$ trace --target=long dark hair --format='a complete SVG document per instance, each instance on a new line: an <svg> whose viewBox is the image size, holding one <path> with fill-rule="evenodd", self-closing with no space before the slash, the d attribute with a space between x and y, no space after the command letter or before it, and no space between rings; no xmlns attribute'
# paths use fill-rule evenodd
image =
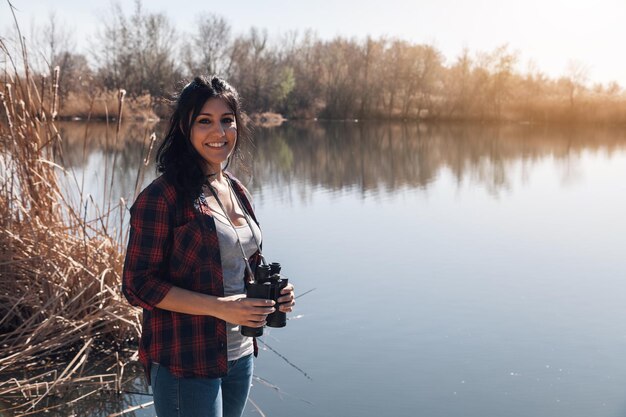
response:
<svg viewBox="0 0 626 417"><path fill-rule="evenodd" d="M177 97L167 133L156 154L157 170L170 178L180 190L185 193L186 198L195 199L200 195L202 184L207 180L202 169L204 163L203 159L193 146L190 140L191 128L206 101L212 98L221 98L235 115L237 130L237 138L233 152L227 163L228 167L231 158L242 159L240 148L241 142L249 140L248 130L242 117L242 111L240 99L236 90L224 80L214 76L212 77L198 76L185 86Z"/></svg>

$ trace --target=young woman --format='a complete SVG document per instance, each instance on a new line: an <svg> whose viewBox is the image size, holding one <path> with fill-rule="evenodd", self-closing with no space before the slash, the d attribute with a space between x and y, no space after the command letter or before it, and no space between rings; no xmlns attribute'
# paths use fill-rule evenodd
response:
<svg viewBox="0 0 626 417"><path fill-rule="evenodd" d="M267 315L278 309L290 313L294 304L294 286L288 285L282 292L277 305L273 301L245 297L245 283L249 274L260 262L261 232L253 210L249 194L242 184L225 171L231 159L238 154L240 142L246 139L238 94L229 84L218 78L197 77L183 88L177 101L167 134L157 153L158 169L162 174L141 192L131 209L131 227L123 277L123 293L131 304L144 308L139 355L154 394L155 409L159 417L241 416L249 393L253 369L252 356L257 354L256 340L241 335L239 326L258 327L264 326Z"/></svg>

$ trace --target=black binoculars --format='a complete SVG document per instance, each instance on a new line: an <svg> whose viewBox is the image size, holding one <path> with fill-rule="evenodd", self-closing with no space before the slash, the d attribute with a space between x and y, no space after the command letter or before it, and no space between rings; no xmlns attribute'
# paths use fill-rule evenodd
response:
<svg viewBox="0 0 626 417"><path fill-rule="evenodd" d="M288 283L288 279L280 274L281 268L281 264L276 262L269 265L262 265L258 266L255 272L254 280L246 285L247 291L247 297L252 298L265 299L274 300L277 304L274 306L276 310L267 316L267 326L278 328L286 326L286 313L279 311L277 300L281 295L281 290L286 287ZM241 326L241 334L250 337L257 337L263 335L263 327L253 327Z"/></svg>

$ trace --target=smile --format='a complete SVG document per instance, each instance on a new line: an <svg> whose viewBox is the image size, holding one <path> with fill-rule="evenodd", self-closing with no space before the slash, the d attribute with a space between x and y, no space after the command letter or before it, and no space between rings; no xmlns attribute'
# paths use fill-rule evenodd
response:
<svg viewBox="0 0 626 417"><path fill-rule="evenodd" d="M214 148L220 148L226 146L227 142L212 142L211 143L207 143L204 145Z"/></svg>

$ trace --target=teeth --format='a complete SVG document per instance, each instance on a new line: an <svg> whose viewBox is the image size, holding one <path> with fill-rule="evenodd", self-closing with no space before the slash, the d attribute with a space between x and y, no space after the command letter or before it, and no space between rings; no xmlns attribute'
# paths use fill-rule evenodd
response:
<svg viewBox="0 0 626 417"><path fill-rule="evenodd" d="M207 146L217 148L222 147L227 143L225 142L220 142L218 143L208 143Z"/></svg>

